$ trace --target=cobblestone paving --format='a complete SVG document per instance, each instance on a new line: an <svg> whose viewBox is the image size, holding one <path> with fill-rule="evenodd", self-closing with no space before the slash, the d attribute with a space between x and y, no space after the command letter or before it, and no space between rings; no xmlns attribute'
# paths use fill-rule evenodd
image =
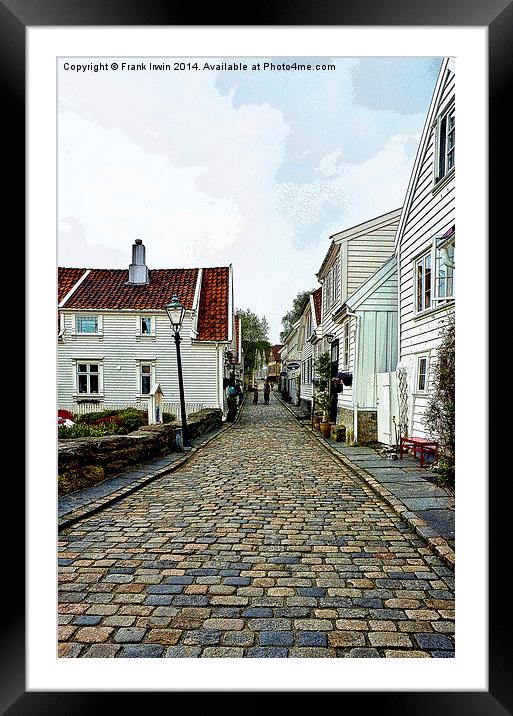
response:
<svg viewBox="0 0 513 716"><path fill-rule="evenodd" d="M191 458L183 467L61 533L59 544L59 651L60 657L215 657L281 658L286 657L454 657L454 583L453 574L383 501L313 441L272 395L270 405L246 403L240 421Z"/></svg>

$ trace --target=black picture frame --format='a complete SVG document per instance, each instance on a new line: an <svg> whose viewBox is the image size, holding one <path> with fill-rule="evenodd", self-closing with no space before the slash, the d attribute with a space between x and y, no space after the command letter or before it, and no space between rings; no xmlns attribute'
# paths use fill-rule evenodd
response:
<svg viewBox="0 0 513 716"><path fill-rule="evenodd" d="M282 2L245 6L246 17L240 15L241 6L229 3L201 6L201 23L197 23L198 7L192 5L180 6L154 0L0 0L0 81L6 127L4 131L4 167L9 167L8 179L3 188L4 219L13 217L11 242L18 249L17 266L24 266L24 246L22 238L25 186L25 33L27 27L50 26L140 25L281 25L423 26L487 26L489 35L489 136L497 145L490 144L489 167L489 234L495 238L511 202L508 180L504 180L499 160L512 155L511 117L507 110L513 75L513 0L429 0L360 0L356 3L329 0ZM345 692L340 695L339 708L374 708L382 714L409 715L455 714L500 716L513 713L513 653L508 635L511 622L507 591L502 581L509 572L506 547L510 542L504 528L508 523L509 505L501 493L509 471L500 468L499 450L490 460L489 506L491 516L489 530L489 690L485 692ZM104 707L120 711L123 696L129 695L131 708L140 708L150 693L96 692L26 692L25 681L24 537L23 526L24 486L19 461L13 467L4 495L18 517L13 528L4 529L4 591L8 599L2 629L0 709L11 716L22 714L89 714ZM493 376L499 374L498 366L489 358L490 389L494 387ZM489 296L492 303L498 289L492 289ZM20 294L17 290L16 306L19 311ZM480 369L481 379L486 379L486 372Z"/></svg>

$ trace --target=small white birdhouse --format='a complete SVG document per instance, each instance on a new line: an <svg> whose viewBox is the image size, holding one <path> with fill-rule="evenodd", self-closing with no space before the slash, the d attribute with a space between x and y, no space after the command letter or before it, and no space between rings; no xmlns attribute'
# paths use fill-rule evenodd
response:
<svg viewBox="0 0 513 716"><path fill-rule="evenodd" d="M163 422L163 394L160 383L154 383L150 391L150 396L148 404L148 424L159 424Z"/></svg>

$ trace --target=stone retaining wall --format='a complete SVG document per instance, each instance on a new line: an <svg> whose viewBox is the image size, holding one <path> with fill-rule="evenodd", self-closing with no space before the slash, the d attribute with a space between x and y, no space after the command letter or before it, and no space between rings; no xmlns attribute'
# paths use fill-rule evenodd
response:
<svg viewBox="0 0 513 716"><path fill-rule="evenodd" d="M176 428L181 426L180 421L156 425L146 425L129 434L98 437L86 437L74 439L60 439L58 447L58 494L62 495L97 484L107 478L123 471L131 466L163 455L176 449L175 434ZM204 409L187 417L189 437L192 439L221 425L222 411L218 409Z"/></svg>

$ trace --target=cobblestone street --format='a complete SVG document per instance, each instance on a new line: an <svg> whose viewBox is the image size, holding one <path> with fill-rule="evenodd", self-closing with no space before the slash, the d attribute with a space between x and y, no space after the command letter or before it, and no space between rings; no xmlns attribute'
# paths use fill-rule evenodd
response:
<svg viewBox="0 0 513 716"><path fill-rule="evenodd" d="M270 406L246 400L240 420L191 457L184 466L62 532L59 539L59 656L68 657L454 657L454 574L365 483L336 461L296 422L273 394Z"/></svg>

